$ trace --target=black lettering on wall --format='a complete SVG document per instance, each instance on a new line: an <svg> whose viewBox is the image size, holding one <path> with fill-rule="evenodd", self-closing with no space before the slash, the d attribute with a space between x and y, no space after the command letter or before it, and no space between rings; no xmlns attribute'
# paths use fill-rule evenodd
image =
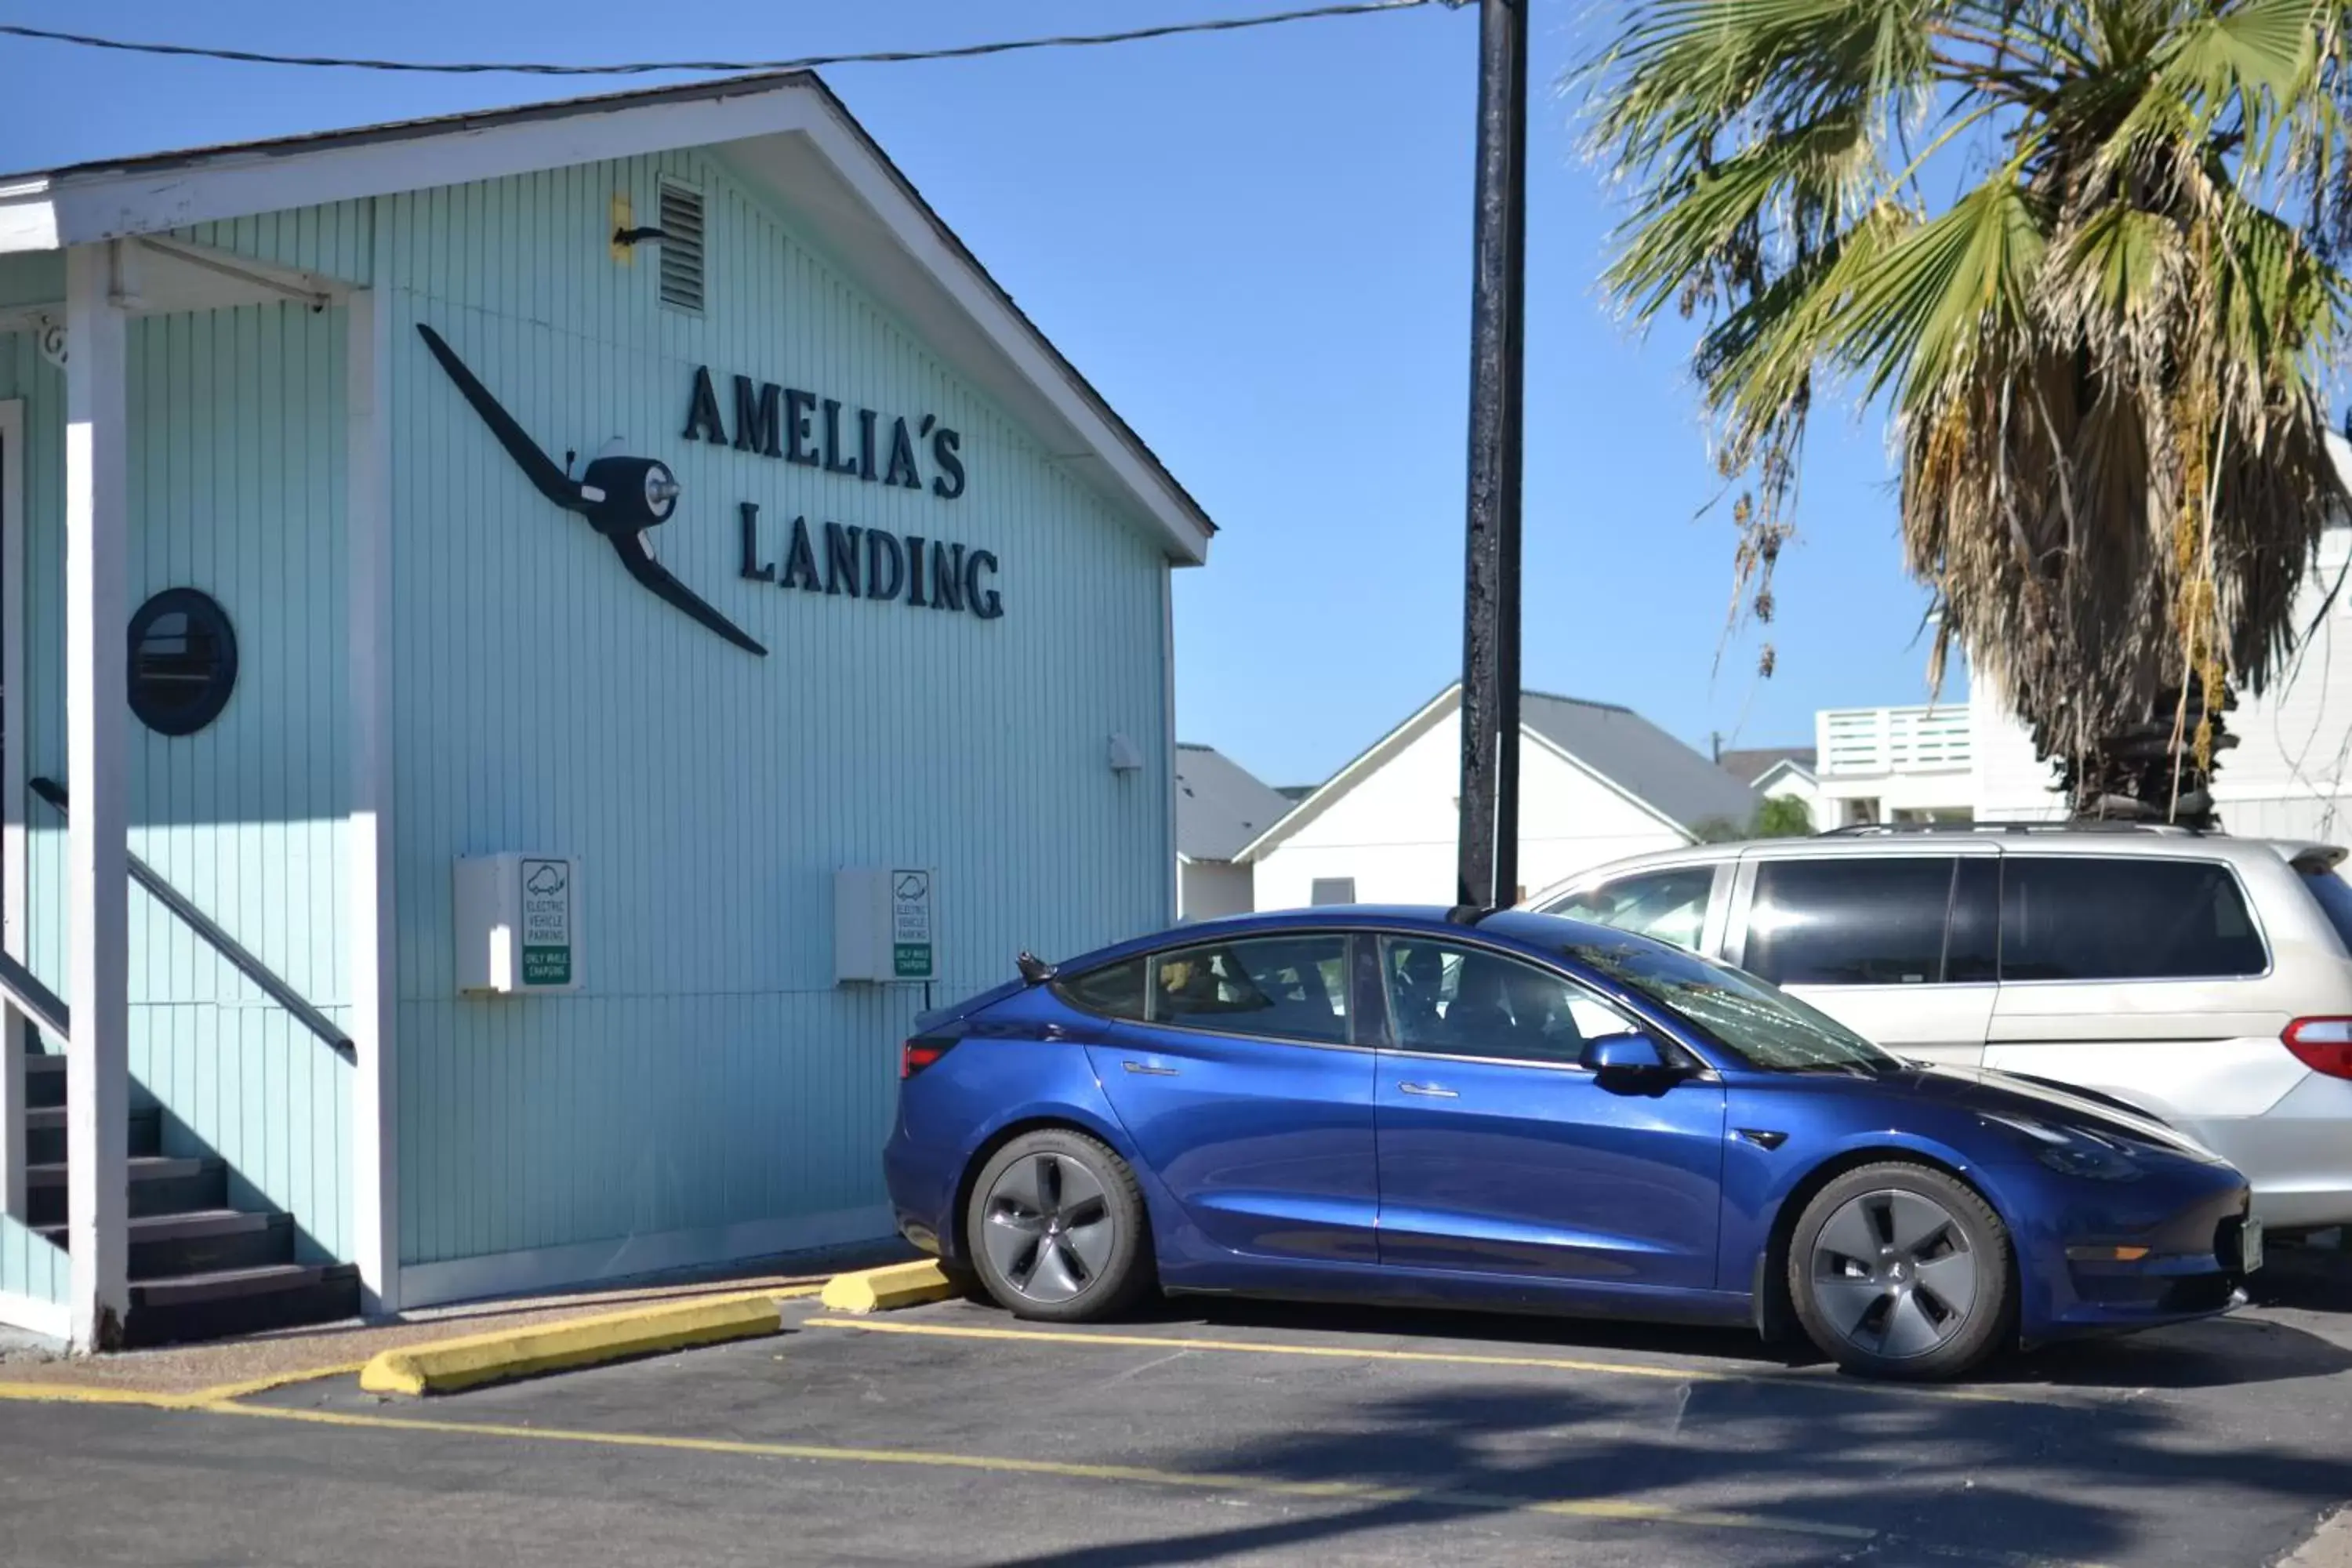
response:
<svg viewBox="0 0 2352 1568"><path fill-rule="evenodd" d="M866 533L866 597L870 600L896 600L905 582L905 558L898 537L881 529L867 529ZM887 563L888 570L886 587L884 569Z"/></svg>
<svg viewBox="0 0 2352 1568"><path fill-rule="evenodd" d="M786 388L784 393L787 447L784 455L789 461L808 466L817 466L819 456L807 446L811 434L810 418L817 401L814 394L796 388Z"/></svg>
<svg viewBox="0 0 2352 1568"><path fill-rule="evenodd" d="M871 409L859 409L858 414L860 427L860 458L859 476L863 480L871 481L876 479L877 426L877 414Z"/></svg>
<svg viewBox="0 0 2352 1568"><path fill-rule="evenodd" d="M781 585L786 588L798 587L815 593L822 590L805 518L797 516L793 521L791 542Z"/></svg>
<svg viewBox="0 0 2352 1568"><path fill-rule="evenodd" d="M934 479L932 485L933 493L944 499L955 499L963 493L965 487L965 471L958 452L960 434L951 428L942 426L932 434L933 461L942 469L942 476Z"/></svg>
<svg viewBox="0 0 2352 1568"><path fill-rule="evenodd" d="M906 602L911 606L923 606L928 604L924 593L925 540L922 536L909 535L905 540L908 566L909 586Z"/></svg>
<svg viewBox="0 0 2352 1568"><path fill-rule="evenodd" d="M843 405L836 399L824 399L822 405L824 417L824 466L827 471L838 474L856 474L858 470L858 463L854 454L845 458L842 451L840 437L840 415Z"/></svg>
<svg viewBox="0 0 2352 1568"><path fill-rule="evenodd" d="M697 366L691 390L688 418L683 433L684 439L699 439L714 444L725 444L728 438L721 421L720 411L708 366Z"/></svg>
<svg viewBox="0 0 2352 1568"><path fill-rule="evenodd" d="M758 559L757 524L760 509L758 502L740 502L739 512L740 534L740 575L745 579L761 582L775 581L775 565L772 563L761 563Z"/></svg>
<svg viewBox="0 0 2352 1568"><path fill-rule="evenodd" d="M734 381L737 429L733 444L736 448L772 457L780 456L780 387L774 384L754 384L750 377L736 375Z"/></svg>
<svg viewBox="0 0 2352 1568"><path fill-rule="evenodd" d="M882 482L918 490L922 487L906 420L900 416L894 421L887 467Z"/></svg>
<svg viewBox="0 0 2352 1568"><path fill-rule="evenodd" d="M824 523L826 567L824 592L828 595L845 593L850 596L859 596L859 571L858 542L861 530L854 526L846 527L833 521Z"/></svg>
<svg viewBox="0 0 2352 1568"><path fill-rule="evenodd" d="M961 611L964 606L963 577L965 548L962 544L934 541L931 546L932 607Z"/></svg>
<svg viewBox="0 0 2352 1568"><path fill-rule="evenodd" d="M998 570L998 561L992 552L977 548L970 552L965 562L965 587L972 615L984 620L997 618L1004 613L998 589L991 587L983 592L979 584L983 565L992 576Z"/></svg>

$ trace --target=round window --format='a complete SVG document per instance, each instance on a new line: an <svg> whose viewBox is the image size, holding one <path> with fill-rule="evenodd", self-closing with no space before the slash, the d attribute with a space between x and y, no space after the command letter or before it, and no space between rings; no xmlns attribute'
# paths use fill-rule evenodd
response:
<svg viewBox="0 0 2352 1568"><path fill-rule="evenodd" d="M155 595L136 612L130 626L129 666L130 701L134 715L151 729L166 735L185 736L202 729L218 716L230 698L237 673L237 650L233 630L222 608L208 595L194 589L173 588Z"/></svg>

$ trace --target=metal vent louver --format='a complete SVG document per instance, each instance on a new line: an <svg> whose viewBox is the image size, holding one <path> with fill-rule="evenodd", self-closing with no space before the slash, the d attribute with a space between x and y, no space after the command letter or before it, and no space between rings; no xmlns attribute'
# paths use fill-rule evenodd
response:
<svg viewBox="0 0 2352 1568"><path fill-rule="evenodd" d="M665 181L660 184L658 225L666 237L659 248L659 297L663 304L698 312L705 308L704 233L704 199L701 192Z"/></svg>

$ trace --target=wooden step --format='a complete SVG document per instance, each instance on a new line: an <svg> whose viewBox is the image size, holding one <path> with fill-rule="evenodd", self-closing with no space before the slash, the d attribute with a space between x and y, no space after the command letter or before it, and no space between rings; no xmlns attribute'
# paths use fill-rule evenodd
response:
<svg viewBox="0 0 2352 1568"><path fill-rule="evenodd" d="M66 1106L29 1109L26 1113L26 1157L28 1164L65 1163L68 1160ZM161 1109L149 1107L129 1113L129 1153L135 1157L161 1153Z"/></svg>
<svg viewBox="0 0 2352 1568"><path fill-rule="evenodd" d="M132 1219L129 1226L129 1275L142 1280L292 1262L294 1236L291 1216L278 1213L252 1213L223 1208L144 1216ZM37 1232L61 1247L69 1247L68 1226L59 1224L37 1227Z"/></svg>
<svg viewBox="0 0 2352 1568"><path fill-rule="evenodd" d="M222 1270L161 1280L133 1280L124 1331L126 1346L133 1348L226 1336L357 1317L360 1301L358 1269L352 1265L287 1265Z"/></svg>
<svg viewBox="0 0 2352 1568"><path fill-rule="evenodd" d="M219 1159L144 1155L128 1159L130 1215L135 1217L226 1208L226 1167ZM27 1223L33 1226L53 1226L68 1222L65 1163L27 1164Z"/></svg>
<svg viewBox="0 0 2352 1568"><path fill-rule="evenodd" d="M27 1054L24 1058L26 1098L27 1105L37 1108L62 1106L67 1102L66 1058L61 1055L44 1055Z"/></svg>

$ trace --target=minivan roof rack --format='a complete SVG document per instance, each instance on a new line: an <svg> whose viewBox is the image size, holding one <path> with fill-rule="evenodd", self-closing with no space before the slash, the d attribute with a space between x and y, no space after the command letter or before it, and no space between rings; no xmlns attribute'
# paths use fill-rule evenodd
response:
<svg viewBox="0 0 2352 1568"><path fill-rule="evenodd" d="M1910 835L1939 835L2063 833L2133 833L2190 837L2202 836L2203 830L2174 824L2108 819L2074 819L2036 821L1958 821L1847 825L1820 832L1816 837L1890 837Z"/></svg>

